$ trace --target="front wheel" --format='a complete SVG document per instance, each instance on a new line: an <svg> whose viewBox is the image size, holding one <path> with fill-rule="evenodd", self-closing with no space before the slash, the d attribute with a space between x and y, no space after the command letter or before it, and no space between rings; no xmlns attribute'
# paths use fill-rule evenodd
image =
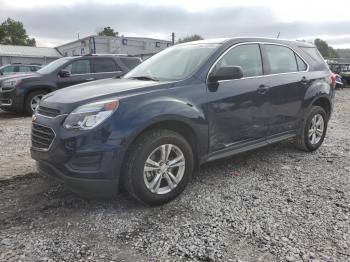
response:
<svg viewBox="0 0 350 262"><path fill-rule="evenodd" d="M25 113L28 115L32 115L39 104L44 95L48 94L47 93L47 92L43 90L39 90L37 91L31 92L27 97L25 103Z"/></svg>
<svg viewBox="0 0 350 262"><path fill-rule="evenodd" d="M296 138L295 143L296 147L302 150L307 151L313 151L319 148L322 144L325 137L328 123L328 117L325 111L322 107L318 106L313 106L311 109L305 122Z"/></svg>
<svg viewBox="0 0 350 262"><path fill-rule="evenodd" d="M194 165L192 148L186 139L179 134L170 130L153 130L140 136L131 147L126 158L126 167L123 176L123 182L126 189L133 197L142 202L149 205L160 205L170 201L179 195L183 191L190 180L193 170Z"/></svg>

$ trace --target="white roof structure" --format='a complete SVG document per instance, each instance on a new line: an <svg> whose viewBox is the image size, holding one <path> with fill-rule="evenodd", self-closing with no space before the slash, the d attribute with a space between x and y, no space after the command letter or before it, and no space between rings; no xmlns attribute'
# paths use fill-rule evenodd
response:
<svg viewBox="0 0 350 262"><path fill-rule="evenodd" d="M31 57L44 57L57 58L62 57L60 53L54 48L44 47L21 46L7 45L0 45L0 56L10 56Z"/></svg>

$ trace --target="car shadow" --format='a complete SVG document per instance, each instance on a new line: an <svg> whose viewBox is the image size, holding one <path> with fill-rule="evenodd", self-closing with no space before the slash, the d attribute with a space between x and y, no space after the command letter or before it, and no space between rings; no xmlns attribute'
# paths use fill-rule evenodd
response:
<svg viewBox="0 0 350 262"><path fill-rule="evenodd" d="M18 113L14 112L10 112L4 111L0 109L0 121L1 119L5 119L22 118L28 118L31 116L26 116L23 114Z"/></svg>
<svg viewBox="0 0 350 262"><path fill-rule="evenodd" d="M98 210L108 210L115 213L123 213L138 212L141 210L147 210L153 214L165 209L171 210L172 203L159 207L151 208L143 205L134 200L129 194L122 190L115 199L89 199L81 197L65 188L63 185L48 178L43 177L37 173L30 173L25 176L8 180L0 181L0 214L0 229L4 227L10 227L14 221L27 224L35 221L38 217L47 218L65 215L69 217L69 214L78 212L84 214ZM259 168L259 163L264 162L274 163L275 157L282 154L294 157L302 157L304 153L294 149L293 144L289 141L285 141L279 143L223 159L214 161L203 165L199 170L195 172L193 180L189 186L194 187L194 183L199 183L202 181L214 180L216 176L212 174L223 169L232 171L243 169L245 165L253 163ZM223 176L223 172L218 172Z"/></svg>

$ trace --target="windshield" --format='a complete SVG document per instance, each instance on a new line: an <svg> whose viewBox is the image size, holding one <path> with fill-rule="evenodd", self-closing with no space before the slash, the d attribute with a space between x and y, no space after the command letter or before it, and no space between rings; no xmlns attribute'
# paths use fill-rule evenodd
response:
<svg viewBox="0 0 350 262"><path fill-rule="evenodd" d="M68 60L69 62L69 58L60 58L50 63L39 70L37 72L41 74L48 74L52 73L57 69L67 62Z"/></svg>
<svg viewBox="0 0 350 262"><path fill-rule="evenodd" d="M155 80L173 81L186 79L193 74L214 51L218 46L218 44L192 44L187 45L181 45L168 48L145 61L128 73L124 78L135 78Z"/></svg>

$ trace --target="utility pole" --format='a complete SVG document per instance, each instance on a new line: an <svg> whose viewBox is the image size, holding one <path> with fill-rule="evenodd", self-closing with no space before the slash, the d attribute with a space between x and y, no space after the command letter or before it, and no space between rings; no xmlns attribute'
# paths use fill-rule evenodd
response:
<svg viewBox="0 0 350 262"><path fill-rule="evenodd" d="M174 45L175 41L175 34L176 33L172 32L172 45Z"/></svg>

